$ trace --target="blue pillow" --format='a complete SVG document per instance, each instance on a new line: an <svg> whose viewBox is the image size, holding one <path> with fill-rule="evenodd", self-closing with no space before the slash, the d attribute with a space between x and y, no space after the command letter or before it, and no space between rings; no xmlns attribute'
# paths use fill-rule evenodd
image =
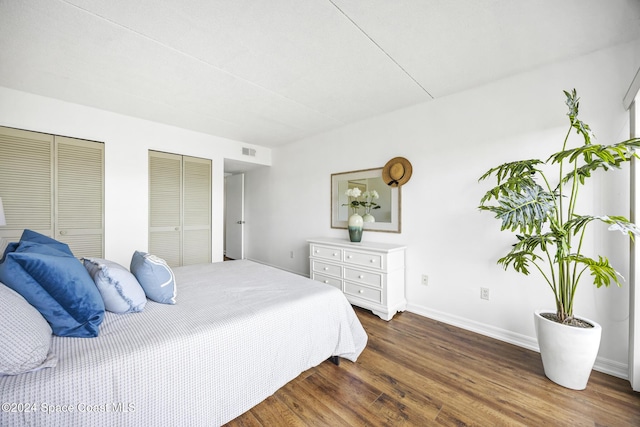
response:
<svg viewBox="0 0 640 427"><path fill-rule="evenodd" d="M4 262L7 254L18 250L19 245L21 247L21 251L25 251L28 247L33 248L32 250L41 253L45 253L62 255L64 254L74 256L67 244L63 243L44 235L28 229L25 229L22 234L21 238L19 242L12 242L8 244L0 261L0 263Z"/></svg>
<svg viewBox="0 0 640 427"><path fill-rule="evenodd" d="M56 240L52 238L28 229L25 229L20 239L20 243L27 242L37 243L57 250L67 254L73 256L73 254L68 245L62 242Z"/></svg>
<svg viewBox="0 0 640 427"><path fill-rule="evenodd" d="M97 337L104 314L104 303L96 286L83 265L75 258L67 253L63 245L37 243L32 241L21 241L13 252L6 253L4 261L0 265L0 281L20 294L33 306L37 309L50 324L54 334L61 336L78 337Z"/></svg>
<svg viewBox="0 0 640 427"><path fill-rule="evenodd" d="M130 270L136 278L144 290L147 297L152 300L160 303L169 304L175 304L177 291L173 272L164 260L156 256L135 250L131 261Z"/></svg>
<svg viewBox="0 0 640 427"><path fill-rule="evenodd" d="M124 267L114 262L105 259L83 258L83 263L96 285L101 295L105 305L106 310L116 313L138 312L143 310L147 300L143 289L134 276Z"/></svg>
<svg viewBox="0 0 640 427"><path fill-rule="evenodd" d="M62 250L58 247L51 245L47 245L30 241L21 241L15 248L14 252L19 252L36 253L44 255L48 255L62 257L73 257L73 255L68 253L64 250Z"/></svg>
<svg viewBox="0 0 640 427"><path fill-rule="evenodd" d="M5 259L7 254L15 251L17 248L19 244L18 242L10 242L5 249L5 250L1 259L0 257L0 263L4 262Z"/></svg>

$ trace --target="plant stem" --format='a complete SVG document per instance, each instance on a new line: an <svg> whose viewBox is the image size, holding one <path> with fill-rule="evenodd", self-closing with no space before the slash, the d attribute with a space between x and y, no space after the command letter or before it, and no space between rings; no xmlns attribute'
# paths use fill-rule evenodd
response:
<svg viewBox="0 0 640 427"><path fill-rule="evenodd" d="M563 172L564 160L560 162L559 169L559 175L558 192L559 208L557 212L557 216L559 224L563 224L563 199L562 182ZM565 151L567 143L572 127L571 125L564 139L563 143L563 147L562 151Z"/></svg>
<svg viewBox="0 0 640 427"><path fill-rule="evenodd" d="M559 283L559 288L556 293L556 300L558 315L563 322L567 312L567 305L570 305L571 299L568 294L570 286L571 268L570 263L564 258L570 254L566 254L564 248L571 248L571 237L570 232L564 230L564 216L563 183L562 184L564 165L564 159L560 161L558 181L558 208L557 216L558 222L557 226L562 232L560 238L566 242L564 246L561 241L557 246L558 269ZM567 214L567 220L571 219L573 204L575 200L575 187L576 179L574 179L572 187ZM573 123L573 118L571 118L571 124L564 138L562 151L565 151L572 127ZM574 163L574 178L576 169Z"/></svg>

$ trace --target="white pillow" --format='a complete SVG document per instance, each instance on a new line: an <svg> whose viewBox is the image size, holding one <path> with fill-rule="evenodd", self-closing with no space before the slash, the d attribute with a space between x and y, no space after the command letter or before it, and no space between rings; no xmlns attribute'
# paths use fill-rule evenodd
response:
<svg viewBox="0 0 640 427"><path fill-rule="evenodd" d="M21 295L4 285L0 282L0 344L0 375L15 375L44 368L57 366L57 357L50 353L52 331L50 326L37 309L30 305Z"/></svg>
<svg viewBox="0 0 640 427"><path fill-rule="evenodd" d="M146 296L144 291L134 275L129 272L126 268L114 262L105 259L89 258L83 258L83 263L85 267L94 281L104 301L106 310L119 314L133 312L138 312L142 311L146 304Z"/></svg>

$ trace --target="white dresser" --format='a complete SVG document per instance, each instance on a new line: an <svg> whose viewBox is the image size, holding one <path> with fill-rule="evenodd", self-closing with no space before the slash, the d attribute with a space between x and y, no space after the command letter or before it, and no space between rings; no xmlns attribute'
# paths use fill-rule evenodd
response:
<svg viewBox="0 0 640 427"><path fill-rule="evenodd" d="M310 275L312 279L335 286L343 292L351 304L370 310L381 318L388 321L398 312L406 310L405 283L405 246L371 242L353 243L346 239L330 238L316 238L308 240L310 247Z"/></svg>

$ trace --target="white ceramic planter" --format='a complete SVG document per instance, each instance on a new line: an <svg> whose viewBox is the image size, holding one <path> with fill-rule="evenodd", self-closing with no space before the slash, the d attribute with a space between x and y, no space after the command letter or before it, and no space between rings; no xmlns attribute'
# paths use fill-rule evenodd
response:
<svg viewBox="0 0 640 427"><path fill-rule="evenodd" d="M585 389L599 350L602 329L600 325L590 319L579 318L592 324L594 328L582 328L564 325L549 320L541 316L540 313L555 312L550 310L536 310L534 314L534 321L545 374L549 379L562 386L576 390L581 390Z"/></svg>

